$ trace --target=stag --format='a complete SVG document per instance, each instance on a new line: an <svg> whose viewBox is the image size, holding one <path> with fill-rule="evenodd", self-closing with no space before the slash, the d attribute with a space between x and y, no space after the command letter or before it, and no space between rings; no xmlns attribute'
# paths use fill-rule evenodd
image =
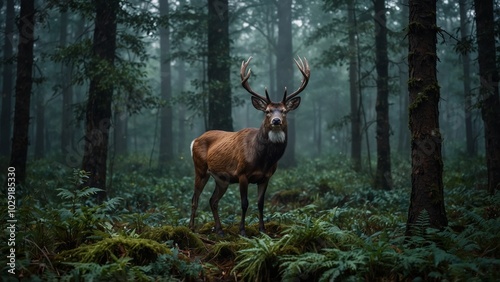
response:
<svg viewBox="0 0 500 282"><path fill-rule="evenodd" d="M215 181L215 189L210 199L210 206L215 222L215 233L224 236L218 212L218 203L225 193L229 185L233 183L239 183L241 203L241 220L239 228L241 235L246 236L245 225L245 218L248 207L247 193L249 184L257 184L258 192L259 230L265 232L263 217L264 197L270 178L276 171L278 161L284 153L287 145L287 125L286 114L296 109L300 104L301 98L296 96L303 91L307 85L310 77L310 69L306 58L294 60L303 77L300 87L289 96L285 87L284 96L280 102L272 102L265 88L265 97L253 91L248 82L252 71L247 68L252 58L251 56L247 61L243 61L240 70L241 84L251 95L252 104L256 109L264 112L265 116L260 128L246 128L236 132L229 132L217 130L209 130L191 142L191 154L194 162L195 176L190 219L190 228L194 230L196 213L199 197L211 175Z"/></svg>

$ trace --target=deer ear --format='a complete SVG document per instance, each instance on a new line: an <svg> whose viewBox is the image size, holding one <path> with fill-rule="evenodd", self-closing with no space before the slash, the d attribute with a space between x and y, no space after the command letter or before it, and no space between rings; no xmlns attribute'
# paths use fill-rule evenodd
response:
<svg viewBox="0 0 500 282"><path fill-rule="evenodd" d="M286 105L287 111L291 111L294 110L300 105L301 99L300 97L295 97L291 99L287 101L286 100Z"/></svg>
<svg viewBox="0 0 500 282"><path fill-rule="evenodd" d="M268 103L262 99L261 99L257 97L253 97L253 96L251 97L252 101L252 105L258 110L265 111Z"/></svg>

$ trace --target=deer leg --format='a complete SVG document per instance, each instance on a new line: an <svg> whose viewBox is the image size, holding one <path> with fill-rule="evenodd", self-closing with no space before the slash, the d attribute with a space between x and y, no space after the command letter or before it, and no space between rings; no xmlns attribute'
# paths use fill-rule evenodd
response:
<svg viewBox="0 0 500 282"><path fill-rule="evenodd" d="M198 202L200 195L202 192L209 178L208 174L204 175L196 174L195 179L195 184L194 193L192 199L191 214L190 219L190 223L189 225L190 229L194 231L195 220L196 212L198 206Z"/></svg>
<svg viewBox="0 0 500 282"><path fill-rule="evenodd" d="M216 186L211 198L210 199L210 205L213 215L215 222L215 231L218 235L223 236L224 236L224 232L223 232L218 211L218 205L219 201L223 196L227 190L229 183L221 180L218 178L214 176L215 182L216 182Z"/></svg>
<svg viewBox="0 0 500 282"><path fill-rule="evenodd" d="M265 229L263 217L264 201L265 192L266 192L268 184L269 179L267 179L263 182L258 184L258 201L259 221L259 231L263 233L265 233Z"/></svg>
<svg viewBox="0 0 500 282"><path fill-rule="evenodd" d="M248 207L248 200L247 196L248 192L248 180L245 176L241 176L239 179L240 196L241 202L241 210L242 208L240 227L239 226L240 233L241 235L246 237L245 222L245 218Z"/></svg>

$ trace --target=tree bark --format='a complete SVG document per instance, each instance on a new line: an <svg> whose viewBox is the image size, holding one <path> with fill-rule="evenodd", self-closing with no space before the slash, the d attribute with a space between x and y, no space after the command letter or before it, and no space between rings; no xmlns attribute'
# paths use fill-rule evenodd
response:
<svg viewBox="0 0 500 282"><path fill-rule="evenodd" d="M281 101L286 87L289 93L294 91L293 82L293 72L294 68L293 57L292 32L292 0L283 0L278 2L278 41L276 59L277 57L276 68L276 80L277 90L272 100ZM295 114L292 112L287 115L288 127L287 148L280 162L281 166L289 167L294 166L296 162L295 157Z"/></svg>
<svg viewBox="0 0 500 282"><path fill-rule="evenodd" d="M408 75L408 68L406 60L408 48L407 43L407 39L406 37L402 47L401 48L405 50L401 55L401 61L399 64L399 75L400 97L399 102L400 106L399 117L399 126L398 147L397 151L398 151L400 155L405 157L406 159L409 155L409 147L410 142L408 124L408 115L407 111L408 107L408 89L407 85ZM408 12L408 0L403 0L401 3L402 8L401 17L401 22L403 23L407 21L409 13Z"/></svg>
<svg viewBox="0 0 500 282"><path fill-rule="evenodd" d="M438 105L440 97L439 87L436 74L437 55L436 50L437 35L436 16L436 0L409 0L410 13L408 30L409 46L408 62L409 66L409 78L408 82L409 94L409 125L411 133L411 145L412 167L411 177L412 189L406 231L406 235L412 235L414 226L424 211L428 214L430 227L440 229L448 225L444 204L443 185L442 177L443 165L441 151L442 138L440 133Z"/></svg>
<svg viewBox="0 0 500 282"><path fill-rule="evenodd" d="M160 54L161 88L161 98L168 103L161 109L160 124L161 124L160 131L159 154L159 162L158 164L159 168L163 168L173 159L173 142L172 129L173 125L172 116L173 118L171 103L172 98L171 75L171 67L169 55L170 55L170 32L168 24L166 27L160 28ZM160 8L160 16L168 16L169 12L169 4L168 0L159 0Z"/></svg>
<svg viewBox="0 0 500 282"><path fill-rule="evenodd" d="M119 7L119 0L94 0L96 12L94 35L92 50L93 56L92 60L94 64L92 67L93 71L89 87L89 94L86 111L85 145L82 165L82 169L90 174L88 179L85 184L90 187L95 187L105 190L97 195L97 201L103 201L106 195L106 176L109 136L109 130L111 122L111 107L113 92L113 84L104 79L108 73L114 66L114 60L116 48L116 30L117 26L116 17Z"/></svg>
<svg viewBox="0 0 500 282"><path fill-rule="evenodd" d="M73 140L74 129L70 126L73 118L72 110L73 98L73 87L71 83L71 74L72 70L65 62L61 62L61 76L62 98L62 106L61 135L61 152L64 154L68 152L72 146ZM62 48L66 47L67 42L67 38L68 12L61 12L60 19L60 47Z"/></svg>
<svg viewBox="0 0 500 282"><path fill-rule="evenodd" d="M358 172L362 170L361 159L361 147L362 143L361 128L361 118L359 109L360 107L359 103L358 72L358 65L356 41L356 37L357 29L356 31L355 9L354 0L348 0L348 24L349 28L348 32L349 52L349 83L350 87L351 129L351 157L353 169Z"/></svg>
<svg viewBox="0 0 500 282"><path fill-rule="evenodd" d="M32 88L33 55L34 41L34 30L35 26L34 13L35 15L34 1L21 1L19 25L19 36L16 77L15 94L16 95L13 133L11 154L10 163L10 167L14 167L16 172L16 184L23 184L26 178L26 167L28 146L29 144L28 135L30 116L30 100Z"/></svg>
<svg viewBox="0 0 500 282"><path fill-rule="evenodd" d="M128 152L128 116L125 110L115 110L114 115L114 136L113 136L115 155L120 156L125 156Z"/></svg>
<svg viewBox="0 0 500 282"><path fill-rule="evenodd" d="M476 23L477 29L478 57L480 81L481 113L484 124L485 138L485 144L488 180L488 192L493 195L500 187L500 104L498 82L499 84L499 77L498 70L496 66L495 36L493 10L493 0L475 0Z"/></svg>
<svg viewBox="0 0 500 282"><path fill-rule="evenodd" d="M385 0L374 0L375 24L375 50L376 54L375 65L377 73L376 86L377 84L377 98L375 107L377 116L376 121L377 165L374 187L377 189L384 189L388 190L392 189L391 161L390 148L389 106L388 99L389 94L388 83L388 66L387 43L387 36Z"/></svg>
<svg viewBox="0 0 500 282"><path fill-rule="evenodd" d="M13 80L13 64L8 62L11 61L13 53L13 44L12 44L14 29L14 18L15 14L14 7L14 0L6 0L5 31L3 53L3 60L4 58L3 68L2 103L0 118L1 129L0 130L0 136L4 136L0 140L0 156L8 156L11 144L12 104Z"/></svg>
<svg viewBox="0 0 500 282"><path fill-rule="evenodd" d="M36 95L35 116L36 131L35 132L35 142L34 159L40 159L44 157L45 147L45 109L43 92L37 91Z"/></svg>
<svg viewBox="0 0 500 282"><path fill-rule="evenodd" d="M465 119L464 117L466 136L466 152L469 157L473 157L476 155L474 135L474 130L472 120L472 108L470 79L470 56L468 51L462 53L463 82L464 96L464 107ZM459 0L460 18L460 24L461 40L464 41L468 39L469 35L467 31L468 26L467 23L467 9L466 5L465 0Z"/></svg>
<svg viewBox="0 0 500 282"><path fill-rule="evenodd" d="M208 103L208 129L217 129L229 131L233 130L231 93L230 80L230 53L229 30L229 19L228 0L208 0L208 64L207 73L209 94Z"/></svg>

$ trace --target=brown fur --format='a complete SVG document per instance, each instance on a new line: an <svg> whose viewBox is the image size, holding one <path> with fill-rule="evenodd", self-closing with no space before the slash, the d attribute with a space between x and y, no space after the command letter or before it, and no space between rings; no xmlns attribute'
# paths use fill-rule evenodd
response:
<svg viewBox="0 0 500 282"><path fill-rule="evenodd" d="M229 132L217 130L208 131L194 140L191 145L191 151L195 169L195 181L190 220L190 228L194 229L194 224L199 197L211 175L215 181L215 189L210 200L210 205L215 221L215 230L218 234L223 235L222 227L218 213L218 203L231 183L239 183L242 212L240 226L240 233L245 236L245 217L248 206L247 192L249 183L258 185L258 192L259 228L261 232L265 231L263 219L264 196L268 185L269 180L276 170L278 161L282 156L285 150L287 142L287 128L286 113L296 109L300 104L301 98L296 96L306 87L310 74L309 66L307 60L295 61L304 78L300 87L288 97L286 90L281 102L271 102L266 89L266 98L252 91L248 83L250 72L245 71L251 59L250 57L246 62L242 62L240 73L243 87L252 95L251 99L253 107L265 113L265 118L260 128L246 128L236 132Z"/></svg>

